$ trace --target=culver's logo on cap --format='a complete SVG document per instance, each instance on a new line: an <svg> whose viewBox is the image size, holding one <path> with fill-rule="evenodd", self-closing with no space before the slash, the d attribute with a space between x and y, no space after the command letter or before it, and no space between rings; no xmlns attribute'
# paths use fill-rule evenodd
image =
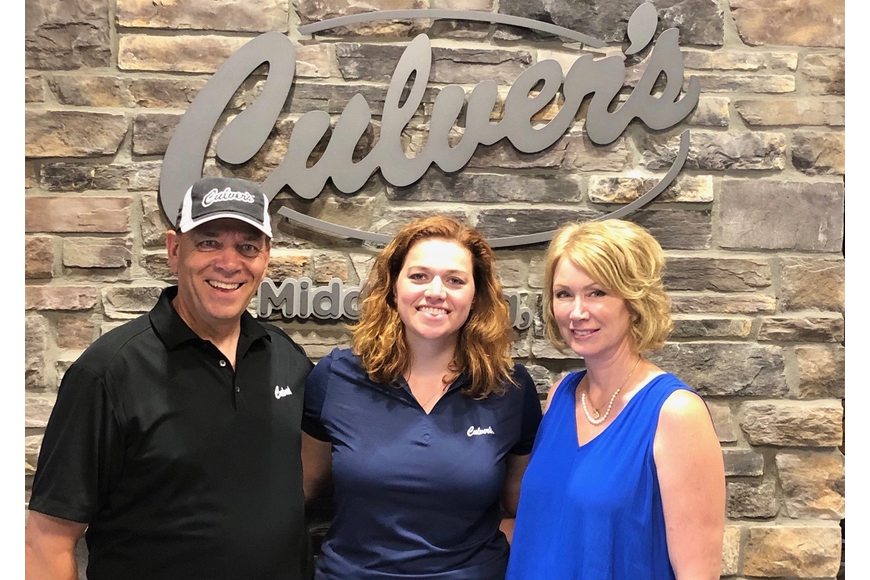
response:
<svg viewBox="0 0 870 580"><path fill-rule="evenodd" d="M215 203L227 201L239 201L252 204L256 202L256 201L253 195L246 191L233 191L228 187L221 191L216 188L208 192L204 197L201 203L202 207L208 207Z"/></svg>

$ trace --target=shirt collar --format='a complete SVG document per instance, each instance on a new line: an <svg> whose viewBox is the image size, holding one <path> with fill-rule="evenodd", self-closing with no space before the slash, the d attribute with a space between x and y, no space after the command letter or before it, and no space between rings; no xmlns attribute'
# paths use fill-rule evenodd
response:
<svg viewBox="0 0 870 580"><path fill-rule="evenodd" d="M170 351L185 342L194 340L203 341L183 320L172 305L172 301L177 295L179 286L170 286L163 290L156 305L149 313L150 321L156 332ZM244 352L254 342L259 339L271 339L262 325L257 322L246 310L242 314L240 322L239 352Z"/></svg>

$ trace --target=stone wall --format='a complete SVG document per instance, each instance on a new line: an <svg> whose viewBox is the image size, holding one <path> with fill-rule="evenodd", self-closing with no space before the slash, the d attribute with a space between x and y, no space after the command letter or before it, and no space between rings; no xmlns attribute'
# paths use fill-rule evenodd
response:
<svg viewBox="0 0 870 580"><path fill-rule="evenodd" d="M839 571L844 510L844 86L844 2L835 0L656 0L660 29L677 26L688 74L700 79L700 105L686 121L668 131L652 131L636 122L610 146L594 146L582 130L583 111L570 132L543 153L523 155L504 143L480 148L464 171L448 176L433 168L412 188L394 188L376 174L358 195L343 195L330 188L310 202L283 191L272 205L273 213L285 204L326 221L389 233L417 215L439 212L465 217L488 236L538 232L569 219L589 219L629 202L654 184L672 162L679 133L691 129L691 149L683 172L657 202L629 217L652 230L668 254L667 283L674 301L676 332L654 360L698 389L708 401L723 448L728 481L727 522L722 573L724 577L835 578ZM176 124L199 90L229 55L262 31L281 31L298 43L296 85L269 142L249 164L235 167L209 156L203 173L247 176L261 182L281 161L295 119L316 108L337 116L354 93L363 93L375 110L374 127L359 149L373 142L389 75L410 37L424 30L434 41L431 93L404 135L408 152L424 146L433 93L446 82L471 87L482 79L498 80L504 92L519 73L541 59L554 58L566 67L580 53L556 40L521 30L466 22L377 22L313 39L298 33L299 24L370 10L372 3L302 0L181 0L169 3L134 0L31 1L26 4L26 177L25 208L26 247L25 472L28 487L44 429L63 370L102 332L148 310L171 277L161 244L168 224L156 201L161 161ZM463 8L523 16L563 26L609 42L598 54L618 54L637 0L590 0L567 2L468 0L393 0L373 3L378 9ZM353 285L363 279L378 248L299 228L275 213L276 234L271 273L274 280L305 275L322 284L335 276ZM580 364L551 348L540 331L543 246L498 250L500 279L539 313L534 327L517 335L515 357L529 366L543 397L553 380ZM316 359L349 340L345 324L276 319ZM254 101L264 78L257 73L235 95L222 124ZM629 85L645 67L644 52L628 59ZM558 112L558 102L537 115L544 121Z"/></svg>

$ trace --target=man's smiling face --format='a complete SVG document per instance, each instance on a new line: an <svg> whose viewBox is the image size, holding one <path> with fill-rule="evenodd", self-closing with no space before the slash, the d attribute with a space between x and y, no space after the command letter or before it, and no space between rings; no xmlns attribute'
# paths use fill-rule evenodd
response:
<svg viewBox="0 0 870 580"><path fill-rule="evenodd" d="M270 254L270 240L254 227L235 219L218 219L199 226L187 233L168 232L166 242L170 265L178 279L179 291L173 305L188 325L202 337L209 336L215 332L237 325L241 315L247 307L265 276Z"/></svg>

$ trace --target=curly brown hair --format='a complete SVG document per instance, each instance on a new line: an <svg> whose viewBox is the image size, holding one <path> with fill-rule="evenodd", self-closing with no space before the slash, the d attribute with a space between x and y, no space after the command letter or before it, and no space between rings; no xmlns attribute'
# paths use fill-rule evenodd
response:
<svg viewBox="0 0 870 580"><path fill-rule="evenodd" d="M631 315L630 336L633 348L640 354L659 350L672 330L673 324L670 313L671 301L664 289L662 276L665 260L662 248L652 235L644 228L631 222L617 219L609 219L598 222L570 223L560 228L550 243L545 260L545 274L544 311L546 332L551 341L561 351L566 347L553 312L553 284L556 267L560 259L567 259L584 271L594 280L624 300Z"/></svg>
<svg viewBox="0 0 870 580"><path fill-rule="evenodd" d="M409 369L411 361L410 348L406 338L404 325L397 311L395 286L407 254L416 243L433 238L455 242L468 250L472 258L475 293L468 319L462 327L447 380L464 371L470 380L463 392L475 398L482 399L493 393L502 394L511 382L512 363L510 352L513 335L509 319L509 312L500 283L495 276L494 253L490 246L474 228L458 220L443 216L434 216L416 220L402 228L377 257L360 294L360 319L353 329L352 348L371 380L392 385Z"/></svg>

